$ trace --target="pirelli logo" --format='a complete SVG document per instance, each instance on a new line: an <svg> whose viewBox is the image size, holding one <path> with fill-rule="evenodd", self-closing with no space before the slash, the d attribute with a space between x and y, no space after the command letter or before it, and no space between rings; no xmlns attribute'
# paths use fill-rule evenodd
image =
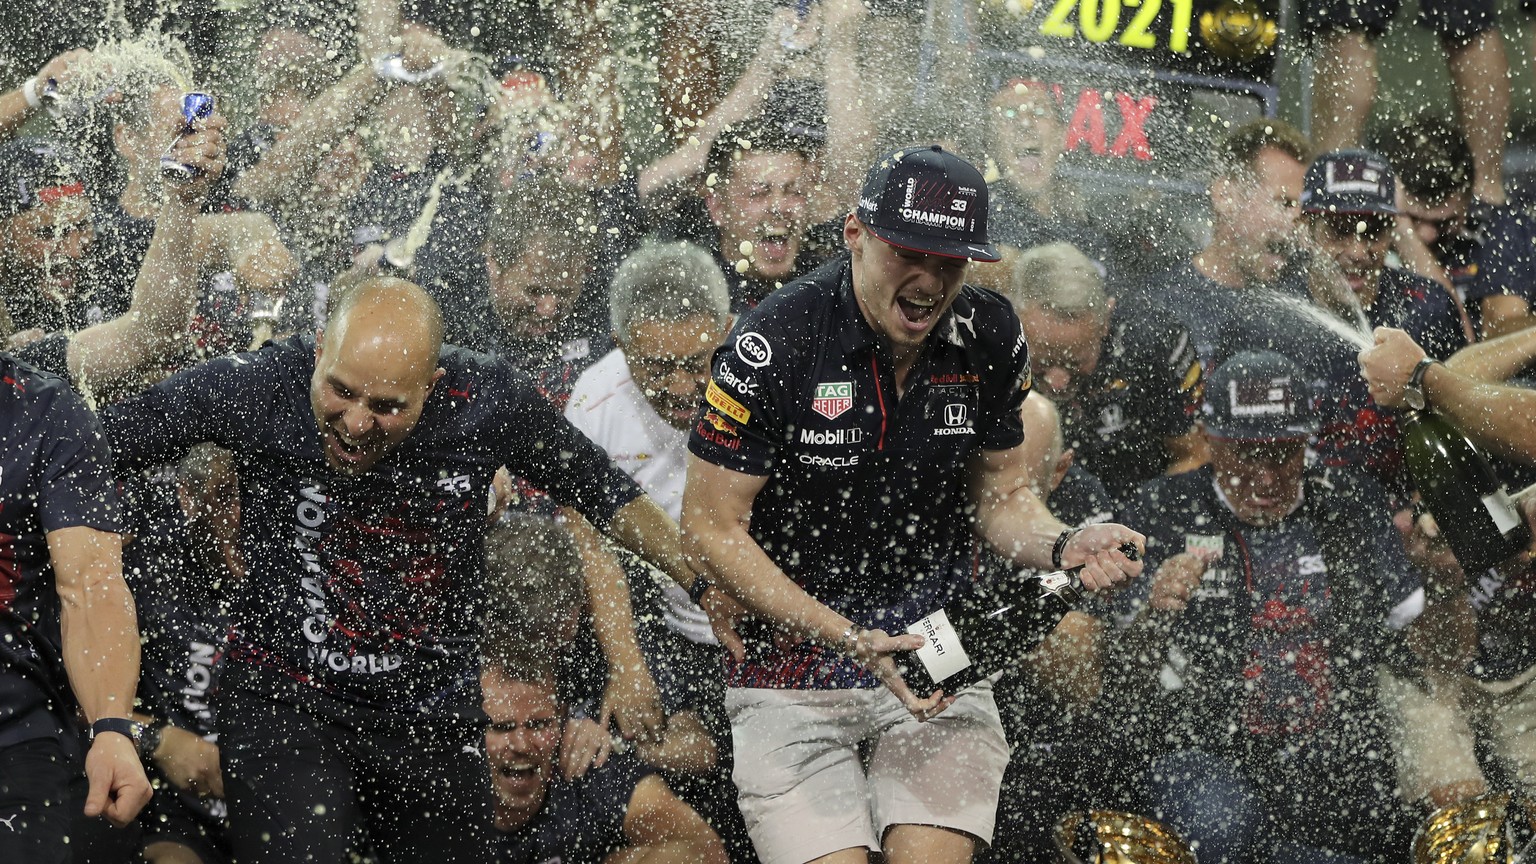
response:
<svg viewBox="0 0 1536 864"><path fill-rule="evenodd" d="M709 384L706 391L706 402L740 424L746 424L750 418L751 412L728 394L712 380Z"/></svg>

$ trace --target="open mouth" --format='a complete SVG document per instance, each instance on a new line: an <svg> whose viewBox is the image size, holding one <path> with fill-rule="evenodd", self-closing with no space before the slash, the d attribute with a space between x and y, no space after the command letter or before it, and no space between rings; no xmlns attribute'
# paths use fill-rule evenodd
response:
<svg viewBox="0 0 1536 864"><path fill-rule="evenodd" d="M787 226L767 225L761 227L758 232L758 238L755 242L753 251L754 257L760 260L775 262L780 262L788 258L790 253L790 233Z"/></svg>
<svg viewBox="0 0 1536 864"><path fill-rule="evenodd" d="M356 440L333 428L327 427L327 438L331 446L332 453L336 455L339 460L348 463L356 463L361 461L365 456L368 449L368 442Z"/></svg>
<svg viewBox="0 0 1536 864"><path fill-rule="evenodd" d="M912 332L921 332L927 328L934 316L937 306L937 300L932 298L913 297L915 298L897 297L897 305L904 324Z"/></svg>

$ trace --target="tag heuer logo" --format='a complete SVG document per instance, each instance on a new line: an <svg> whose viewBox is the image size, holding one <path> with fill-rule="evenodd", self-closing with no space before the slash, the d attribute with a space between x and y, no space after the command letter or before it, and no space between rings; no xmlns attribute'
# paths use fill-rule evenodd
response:
<svg viewBox="0 0 1536 864"><path fill-rule="evenodd" d="M815 412L829 419L835 419L852 407L852 382L839 382L837 383L822 383L817 385L812 407Z"/></svg>

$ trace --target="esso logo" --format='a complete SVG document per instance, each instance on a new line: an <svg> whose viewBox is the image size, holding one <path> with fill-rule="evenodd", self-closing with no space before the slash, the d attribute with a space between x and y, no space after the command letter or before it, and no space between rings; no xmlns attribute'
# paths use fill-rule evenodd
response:
<svg viewBox="0 0 1536 864"><path fill-rule="evenodd" d="M738 356L744 363L755 368L761 368L766 366L770 363L772 354L770 345L765 337L756 332L747 332L738 337L735 344L735 349Z"/></svg>

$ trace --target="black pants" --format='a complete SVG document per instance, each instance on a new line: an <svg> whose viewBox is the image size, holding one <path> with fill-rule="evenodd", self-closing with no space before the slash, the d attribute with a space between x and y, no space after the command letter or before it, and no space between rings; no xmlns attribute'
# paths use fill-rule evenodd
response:
<svg viewBox="0 0 1536 864"><path fill-rule="evenodd" d="M431 720L403 726L398 722L345 724L320 718L302 709L245 691L223 691L219 711L221 765L230 813L230 842L237 864L344 864L371 850L385 864L486 863L496 859L491 785L483 748L483 728L475 724Z"/></svg>
<svg viewBox="0 0 1536 864"><path fill-rule="evenodd" d="M0 749L0 862L7 864L64 864L70 860L69 836L84 805L86 785L82 767L55 739L36 739Z"/></svg>

